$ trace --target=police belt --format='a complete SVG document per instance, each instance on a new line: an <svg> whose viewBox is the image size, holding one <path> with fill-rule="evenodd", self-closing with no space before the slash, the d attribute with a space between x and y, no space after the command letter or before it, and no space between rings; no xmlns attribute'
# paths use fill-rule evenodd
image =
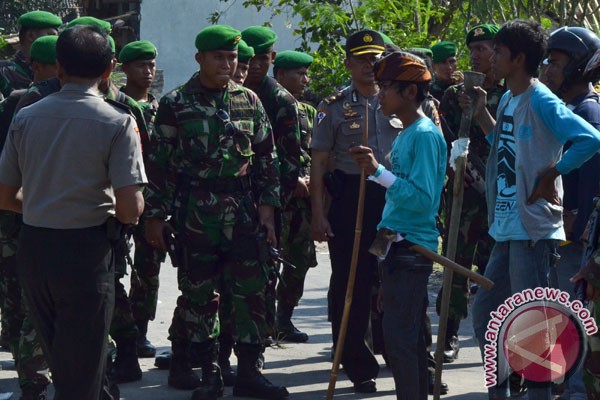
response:
<svg viewBox="0 0 600 400"><path fill-rule="evenodd" d="M198 178L190 180L190 186L205 191L217 193L242 192L250 190L251 186L251 180L249 176L243 176L241 177L230 177L208 178Z"/></svg>

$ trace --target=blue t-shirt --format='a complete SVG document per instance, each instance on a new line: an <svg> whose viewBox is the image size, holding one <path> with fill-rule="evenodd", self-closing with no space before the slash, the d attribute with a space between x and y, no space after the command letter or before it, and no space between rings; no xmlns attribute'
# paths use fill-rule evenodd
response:
<svg viewBox="0 0 600 400"><path fill-rule="evenodd" d="M445 176L447 157L445 140L439 129L429 118L424 117L417 120L407 127L395 140L392 147L391 158L392 173L398 178L386 191L386 202L378 228L385 227L401 234L405 234L406 239L412 242L426 247L437 252L439 234L436 223L436 216L439 208L440 196L443 187Z"/></svg>
<svg viewBox="0 0 600 400"><path fill-rule="evenodd" d="M515 143L513 118L514 112L521 98L521 95L510 98L510 99L499 122L501 128L498 146L498 160L497 193L494 215L494 219L489 231L490 235L497 241L520 240L526 240L530 239L528 234L519 216L516 199L516 186L515 161L517 156Z"/></svg>

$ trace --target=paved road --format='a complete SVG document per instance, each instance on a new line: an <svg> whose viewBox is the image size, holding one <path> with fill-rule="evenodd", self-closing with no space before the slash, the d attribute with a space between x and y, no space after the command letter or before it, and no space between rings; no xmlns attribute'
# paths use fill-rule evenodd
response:
<svg viewBox="0 0 600 400"><path fill-rule="evenodd" d="M308 400L325 399L331 369L330 354L331 339L330 326L326 318L326 295L330 272L328 255L324 246L319 246L319 266L309 271L304 297L295 313L294 321L298 328L310 334L310 342L303 344L284 344L280 347L267 349L265 375L274 383L287 385L292 400ZM461 350L459 359L453 363L445 365L443 380L450 386L450 392L442 399L481 400L488 398L483 383L483 371L478 350L475 345L470 320L462 322L460 333ZM167 371L157 370L153 365L154 359L140 359L144 373L143 379L138 382L120 385L122 398L127 400L190 399L192 393L172 389L167 386ZM166 337L178 291L176 283L176 271L167 263L161 272L160 302L156 320L150 323L149 334L151 341L161 349L168 349L170 345ZM377 382L378 392L372 395L356 394L352 391L352 386L341 370L338 378L335 394L335 399L354 400L370 398L395 400L393 378L380 357L382 368ZM18 399L19 394L15 371L6 368L10 366L10 353L0 352L0 365L4 366L0 374L0 392L14 391L13 399ZM439 274L432 276L430 287L430 304L434 304L435 297L441 278ZM429 312L433 324L434 336L437 328L437 317L434 310L431 306ZM233 399L231 388L226 388L224 399Z"/></svg>

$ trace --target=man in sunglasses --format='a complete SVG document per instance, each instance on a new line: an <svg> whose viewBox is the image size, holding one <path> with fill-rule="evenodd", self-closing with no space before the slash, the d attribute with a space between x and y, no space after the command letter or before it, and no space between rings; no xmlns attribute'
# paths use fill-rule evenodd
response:
<svg viewBox="0 0 600 400"><path fill-rule="evenodd" d="M178 269L178 281L181 292L168 334L173 347L168 384L182 390L195 390L192 399L215 399L223 395L223 382L218 361L220 282L222 276L228 279L230 305L233 337L238 358L237 375L233 395L265 399L286 399L288 394L286 388L273 385L260 373L257 364L262 348L261 334L265 323L265 286L268 278L265 272L264 245L277 246L274 225L274 208L280 206L278 171L274 162L274 146L271 129L264 109L256 94L230 80L237 66L238 48L242 33L230 27L216 25L205 28L197 35L195 44L198 51L195 58L201 68L188 82L167 94L161 99L155 123L156 133L151 139L147 168L150 176L147 197L146 240L153 245L167 251L165 240L176 243L169 255ZM199 346L202 380L191 370L189 351L192 341Z"/></svg>

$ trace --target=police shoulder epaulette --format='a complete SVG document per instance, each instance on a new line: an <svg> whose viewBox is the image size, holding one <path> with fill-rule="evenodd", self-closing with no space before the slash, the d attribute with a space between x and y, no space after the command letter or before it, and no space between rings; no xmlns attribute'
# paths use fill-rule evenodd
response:
<svg viewBox="0 0 600 400"><path fill-rule="evenodd" d="M119 109L123 110L129 114L133 115L131 108L125 104L122 103L111 99L105 98L105 101L115 107Z"/></svg>
<svg viewBox="0 0 600 400"><path fill-rule="evenodd" d="M344 98L344 92L340 91L337 92L324 98L323 101L323 102L327 104L331 104Z"/></svg>

